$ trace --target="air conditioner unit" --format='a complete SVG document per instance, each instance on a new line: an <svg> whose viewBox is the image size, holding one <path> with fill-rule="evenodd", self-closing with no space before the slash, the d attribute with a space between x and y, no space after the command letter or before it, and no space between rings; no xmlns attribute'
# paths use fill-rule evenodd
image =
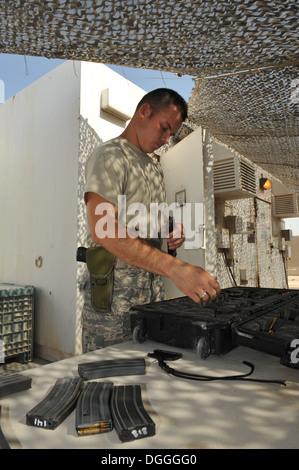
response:
<svg viewBox="0 0 299 470"><path fill-rule="evenodd" d="M214 196L218 198L230 200L235 199L248 198L256 196L256 179L255 168L240 157L234 156L236 157L228 158L221 160L215 160L213 166L214 188Z"/></svg>
<svg viewBox="0 0 299 470"><path fill-rule="evenodd" d="M128 121L133 116L135 107L131 97L129 88L125 90L121 88L117 88L116 86L111 86L108 88L103 90L101 96L101 109L106 112L124 121Z"/></svg>
<svg viewBox="0 0 299 470"><path fill-rule="evenodd" d="M277 217L285 218L298 217L299 215L299 194L290 193L283 195L277 195L273 197L273 215Z"/></svg>

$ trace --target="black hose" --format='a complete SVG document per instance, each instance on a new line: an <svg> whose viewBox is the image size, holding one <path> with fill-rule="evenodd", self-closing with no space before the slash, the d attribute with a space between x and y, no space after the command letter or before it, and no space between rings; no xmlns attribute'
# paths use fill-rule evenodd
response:
<svg viewBox="0 0 299 470"><path fill-rule="evenodd" d="M239 380L255 382L266 383L273 383L286 386L286 382L279 380L270 380L260 379L248 378L253 372L255 367L252 363L245 361L242 363L250 367L250 371L244 374L231 376L209 376L187 373L176 370L168 366L164 359L163 355L163 351L155 350L154 353L148 353L149 357L157 359L160 368L170 375L180 378L191 380L200 381L206 381L229 380Z"/></svg>
<svg viewBox="0 0 299 470"><path fill-rule="evenodd" d="M231 269L229 265L229 263L227 257L226 252L227 251L223 250L223 253L226 265L232 278L234 286L237 287L238 287L238 286L235 279Z"/></svg>

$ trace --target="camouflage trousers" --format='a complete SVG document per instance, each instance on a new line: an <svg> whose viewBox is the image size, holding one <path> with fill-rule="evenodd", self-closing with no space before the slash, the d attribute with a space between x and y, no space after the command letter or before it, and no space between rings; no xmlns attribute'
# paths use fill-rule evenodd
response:
<svg viewBox="0 0 299 470"><path fill-rule="evenodd" d="M130 324L130 318L128 312L133 305L142 304L164 300L165 296L164 291L163 282L160 276L129 266L114 269L114 283L113 300L110 313L102 313L95 310L91 304L91 298L90 283L88 279L86 286L84 304L82 314L82 345L83 353L88 352L132 339Z"/></svg>

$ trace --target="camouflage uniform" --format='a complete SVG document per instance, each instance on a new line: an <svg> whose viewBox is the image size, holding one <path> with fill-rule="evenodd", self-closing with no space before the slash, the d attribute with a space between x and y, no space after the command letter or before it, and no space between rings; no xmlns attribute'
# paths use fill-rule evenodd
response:
<svg viewBox="0 0 299 470"><path fill-rule="evenodd" d="M147 209L147 214L150 214L150 203L158 204L166 202L166 194L161 166L141 150L122 137L118 137L105 143L96 149L87 161L85 174L86 178L85 193L92 192L100 195L113 204L118 205L118 198L121 194L126 197L126 204L142 203ZM118 263L115 269L114 294L111 312L103 314L93 309L90 300L90 287L87 287L85 302L82 314L83 340L83 351L87 352L127 340L131 338L129 325L128 312L131 306L162 300L164 295L162 279L158 276L123 263L121 267ZM134 214L125 211L124 224L129 225L131 219L134 219ZM149 226L147 232L151 237L147 242L155 244L158 240L153 240ZM91 247L92 243L88 227L87 245ZM148 217L147 223L151 222Z"/></svg>
<svg viewBox="0 0 299 470"><path fill-rule="evenodd" d="M128 312L131 306L138 304L143 304L151 302L159 301L164 299L164 291L163 282L160 276L153 274L131 266L121 268L116 268L114 272L114 292L111 312L105 313L98 312L92 307L90 297L90 284L88 280L85 293L85 301L82 314L82 339L83 353L88 352L132 339L130 325L130 320Z"/></svg>

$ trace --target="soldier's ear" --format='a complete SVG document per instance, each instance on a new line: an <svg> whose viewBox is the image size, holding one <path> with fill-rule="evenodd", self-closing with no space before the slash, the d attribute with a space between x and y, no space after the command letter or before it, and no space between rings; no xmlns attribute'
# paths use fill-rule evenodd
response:
<svg viewBox="0 0 299 470"><path fill-rule="evenodd" d="M150 117L152 113L151 107L149 103L144 103L139 109L139 113L141 117L146 119Z"/></svg>

